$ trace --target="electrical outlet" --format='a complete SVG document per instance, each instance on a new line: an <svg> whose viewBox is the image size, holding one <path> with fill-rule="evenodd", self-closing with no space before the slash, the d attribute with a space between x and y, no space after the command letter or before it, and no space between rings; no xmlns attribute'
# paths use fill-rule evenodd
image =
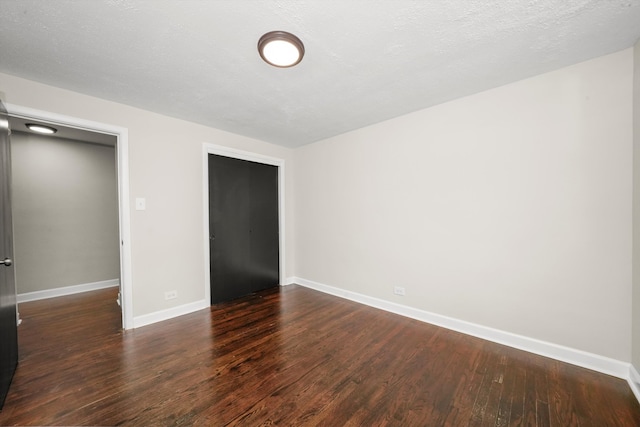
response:
<svg viewBox="0 0 640 427"><path fill-rule="evenodd" d="M405 288L403 287L398 286L394 286L393 292L395 295L404 296L405 296Z"/></svg>
<svg viewBox="0 0 640 427"><path fill-rule="evenodd" d="M165 300L168 300L177 298L177 292L178 291L175 290L171 291L165 292L164 297L165 295Z"/></svg>

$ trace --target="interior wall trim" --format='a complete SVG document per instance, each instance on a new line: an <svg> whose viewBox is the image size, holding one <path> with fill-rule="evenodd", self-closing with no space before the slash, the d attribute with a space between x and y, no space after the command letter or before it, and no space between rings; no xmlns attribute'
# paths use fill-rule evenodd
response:
<svg viewBox="0 0 640 427"><path fill-rule="evenodd" d="M112 135L117 138L116 146L119 213L120 261L121 302L122 312L122 323L123 329L131 329L133 325L133 290L132 267L131 238L131 225L129 191L130 184L129 179L129 164L128 129L123 127L59 114L11 104L6 104L9 115L22 118L31 119L54 125L62 125L74 128Z"/></svg>
<svg viewBox="0 0 640 427"><path fill-rule="evenodd" d="M207 300L198 300L200 301L193 302L170 308L139 316L134 317L133 322L133 327L137 328L163 321L204 309L208 309L210 305Z"/></svg>
<svg viewBox="0 0 640 427"><path fill-rule="evenodd" d="M102 289L120 286L120 279L111 279L102 281L88 283L62 287L38 291L23 293L17 295L17 302L20 303L45 299L75 294Z"/></svg>
<svg viewBox="0 0 640 427"><path fill-rule="evenodd" d="M588 352L520 335L449 317L384 300L301 278L295 277L293 283L312 289L414 319L483 339L565 362L630 381L630 363L625 362Z"/></svg>

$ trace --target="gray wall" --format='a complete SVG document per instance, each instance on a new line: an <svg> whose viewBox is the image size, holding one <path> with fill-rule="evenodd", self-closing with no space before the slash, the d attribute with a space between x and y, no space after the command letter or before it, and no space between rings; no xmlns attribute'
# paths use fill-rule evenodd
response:
<svg viewBox="0 0 640 427"><path fill-rule="evenodd" d="M119 278L119 248L117 182L115 148L111 147L19 132L14 132L12 136L13 198L16 270L18 294L20 294Z"/></svg>

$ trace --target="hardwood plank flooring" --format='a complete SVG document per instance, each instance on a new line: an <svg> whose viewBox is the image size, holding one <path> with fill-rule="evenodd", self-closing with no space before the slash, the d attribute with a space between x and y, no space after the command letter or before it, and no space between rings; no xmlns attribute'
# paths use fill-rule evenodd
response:
<svg viewBox="0 0 640 427"><path fill-rule="evenodd" d="M20 359L18 369L0 417L0 425L43 425L218 426L235 425L258 426L276 425L375 426L640 426L640 407L626 381L427 324L293 285L269 291L132 331L121 331L119 307L115 303L117 290L111 289L21 304L20 310L24 323L19 329Z"/></svg>

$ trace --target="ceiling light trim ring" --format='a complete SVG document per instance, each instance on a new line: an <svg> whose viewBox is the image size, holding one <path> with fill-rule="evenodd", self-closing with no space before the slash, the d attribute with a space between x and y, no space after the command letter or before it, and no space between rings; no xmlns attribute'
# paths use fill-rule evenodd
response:
<svg viewBox="0 0 640 427"><path fill-rule="evenodd" d="M262 59L270 65L280 68L290 68L300 63L304 56L305 50L303 43L298 37L288 32L282 31L272 31L263 35L258 42L258 50ZM291 45L297 50L298 54L297 58L294 60L289 62L283 63L274 62L273 58L269 59L265 53L265 49L270 43L280 41L285 42Z"/></svg>

